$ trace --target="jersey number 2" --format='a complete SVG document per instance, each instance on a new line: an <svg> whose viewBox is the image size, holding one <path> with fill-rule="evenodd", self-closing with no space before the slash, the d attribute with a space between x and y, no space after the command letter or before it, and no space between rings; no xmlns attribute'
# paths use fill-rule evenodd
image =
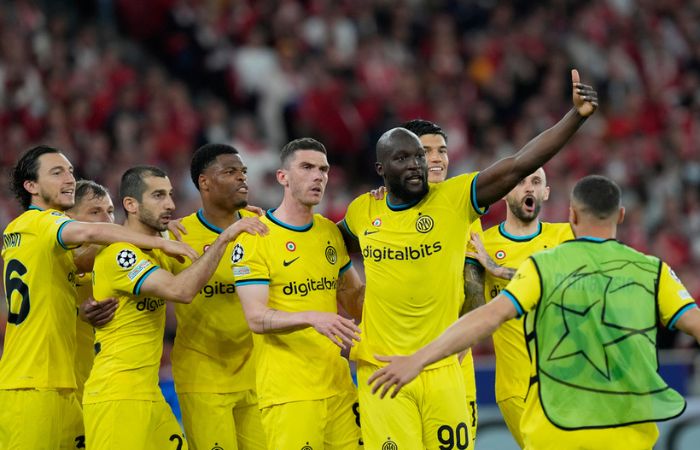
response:
<svg viewBox="0 0 700 450"><path fill-rule="evenodd" d="M5 288L8 305L8 322L17 325L21 324L28 316L30 309L29 286L22 281L21 277L27 273L27 268L19 261L14 259L7 262L6 268L5 283ZM17 308L13 310L11 300L14 292L21 296L19 312L14 312Z"/></svg>

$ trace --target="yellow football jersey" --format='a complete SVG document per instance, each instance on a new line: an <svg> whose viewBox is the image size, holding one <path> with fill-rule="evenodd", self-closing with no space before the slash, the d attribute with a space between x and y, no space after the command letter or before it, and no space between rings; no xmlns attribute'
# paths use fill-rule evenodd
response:
<svg viewBox="0 0 700 450"><path fill-rule="evenodd" d="M482 231L480 219L472 224L470 231L479 234L489 256L498 264L505 267L515 269L532 254L545 249L554 247L567 240L575 239L569 223L554 223L540 222L537 232L526 236L511 235L505 230L504 223ZM522 319L512 319L504 324L493 334L493 338L496 361L495 394L497 402L512 397L525 398L528 389L530 362L524 336L524 325ZM499 278L486 271L484 277L484 294L486 302L492 300L508 284L509 280ZM480 265L478 261L468 257L466 262ZM467 251L473 252L474 248L468 243Z"/></svg>
<svg viewBox="0 0 700 450"><path fill-rule="evenodd" d="M101 250L96 257L93 272L93 292L95 299L117 298L119 303L113 319L107 324L95 330L95 362L84 389L83 403L87 404L110 400L158 400L163 398L158 386L158 374L163 345L166 308L164 299L146 296L140 293L143 282L152 273L160 268L171 271L171 259L159 250L143 250L126 243L115 243Z"/></svg>
<svg viewBox="0 0 700 450"><path fill-rule="evenodd" d="M554 426L547 418L540 403L539 384L535 383L527 396L521 426L527 448L548 449L588 448L593 449L626 448L651 448L658 437L658 431L655 423L643 423L616 427L567 431ZM656 295L659 320L671 330L677 321L687 310L697 307L689 293L667 264L662 262ZM527 258L520 266L515 276L502 292L512 301L520 316L533 309L539 304L541 293L541 282L539 273L532 259ZM537 373L537 355L533 355L529 373L533 378Z"/></svg>
<svg viewBox="0 0 700 450"><path fill-rule="evenodd" d="M369 194L360 196L350 204L343 223L347 230L358 238L364 262L366 281L365 299L361 327L363 340L352 349L351 357L381 366L385 364L376 360L373 355L403 355L412 353L433 340L457 319L464 300L463 281L464 253L469 225L482 213L476 203L475 185L477 172L458 176L437 184L431 184L425 197L416 203L392 205L387 197L378 201ZM433 367L445 364L447 360L436 363Z"/></svg>
<svg viewBox="0 0 700 450"><path fill-rule="evenodd" d="M82 401L82 395L85 383L90 373L94 360L94 342L95 334L92 326L79 318L76 321L76 342L75 365L75 372L77 388L76 393L79 401ZM92 273L84 273L76 275L76 286L77 290L76 307L79 308L83 301L92 296Z"/></svg>
<svg viewBox="0 0 700 450"><path fill-rule="evenodd" d="M316 311L337 313L336 291L339 277L351 264L341 234L334 223L317 214L308 226L298 227L285 224L273 216L273 211L269 211L261 220L270 228L269 236L242 234L237 239L232 258L236 285L269 284L268 307L287 312ZM340 349L326 337L310 327L291 332L256 335L257 369L257 389L260 408L292 401L313 400L327 398L345 391L352 385L348 362L340 354Z"/></svg>
<svg viewBox="0 0 700 450"><path fill-rule="evenodd" d="M48 389L68 388L76 389L74 370L76 314L75 303L76 290L74 285L76 270L72 253L62 242L61 235L64 226L72 220L63 213L56 210L43 210L32 206L8 225L3 233L4 287L9 307L3 354L0 360L0 389L18 389L25 388Z"/></svg>
<svg viewBox="0 0 700 450"><path fill-rule="evenodd" d="M208 392L215 393L238 392L255 388L255 377L253 355L253 340L238 296L235 292L234 279L231 267L232 243L230 243L213 276L190 304L176 304L177 330L174 347L171 356L174 381L178 393L191 392ZM207 222L201 210L184 218L181 223L188 230L182 239L201 255L216 239L223 230ZM175 272L179 272L189 265L175 262ZM243 216L257 216L247 211L241 211Z"/></svg>

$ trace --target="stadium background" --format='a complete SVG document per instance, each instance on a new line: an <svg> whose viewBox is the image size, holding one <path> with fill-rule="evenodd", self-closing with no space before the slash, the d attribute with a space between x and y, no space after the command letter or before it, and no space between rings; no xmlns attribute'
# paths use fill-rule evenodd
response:
<svg viewBox="0 0 700 450"><path fill-rule="evenodd" d="M278 151L289 138L315 136L326 144L333 167L321 212L335 220L341 219L351 198L381 183L374 173L374 142L383 131L409 119L422 117L439 123L448 133L451 174L477 169L513 152L570 109L569 68L579 68L583 82L597 87L601 107L558 157L546 166L552 195L541 216L547 221L566 221L569 188L582 174L604 173L622 185L628 218L620 230L620 240L642 251L659 255L674 268L696 299L700 296L700 0L659 0L527 1L315 0L5 0L0 3L0 226L4 226L21 211L8 188L8 170L26 148L42 142L62 149L76 166L77 175L104 183L114 195L122 172L134 163L152 163L166 168L175 187L179 216L198 208L198 195L189 178L189 160L193 150L205 142L227 142L237 146L249 168L250 203L266 208L275 206L282 194L274 178ZM663 368L685 394L700 394L700 359L696 344L682 336L664 333L661 338ZM478 349L477 362L486 375L492 364L488 343ZM487 224L495 224L505 217L502 201L487 214ZM493 398L486 380L479 393L481 404ZM167 343L163 358L163 381L169 378ZM5 301L0 308L0 336L5 325ZM175 324L170 322L165 340L171 343ZM488 448L488 428L484 428L481 448Z"/></svg>

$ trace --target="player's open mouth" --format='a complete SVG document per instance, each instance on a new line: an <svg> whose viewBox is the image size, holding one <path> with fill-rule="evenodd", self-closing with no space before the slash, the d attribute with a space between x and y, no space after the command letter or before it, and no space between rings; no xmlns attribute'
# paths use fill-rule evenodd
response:
<svg viewBox="0 0 700 450"><path fill-rule="evenodd" d="M526 210L530 211L534 211L535 205L535 201L534 197L530 196L526 196L523 201L524 206Z"/></svg>
<svg viewBox="0 0 700 450"><path fill-rule="evenodd" d="M440 173L444 171L444 168L439 166L433 166L429 167L429 169L430 172L435 172Z"/></svg>
<svg viewBox="0 0 700 450"><path fill-rule="evenodd" d="M406 178L406 183L413 184L421 184L423 181L423 176L421 175L411 175Z"/></svg>

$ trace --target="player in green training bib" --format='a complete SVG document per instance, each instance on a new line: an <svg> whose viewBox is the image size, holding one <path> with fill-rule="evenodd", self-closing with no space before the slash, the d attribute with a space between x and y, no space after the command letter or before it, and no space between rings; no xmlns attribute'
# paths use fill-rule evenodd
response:
<svg viewBox="0 0 700 450"><path fill-rule="evenodd" d="M668 266L657 258L639 253L615 240L618 225L624 217L619 187L609 179L595 175L582 178L572 191L569 221L576 237L552 249L535 254L520 266L512 280L495 299L460 319L438 338L409 356L379 357L392 364L377 371L370 379L374 391L394 396L426 366L464 349L492 333L504 323L527 312L527 335L532 357L531 382L521 423L521 430L526 450L610 449L649 450L659 435L654 421L670 419L682 414L686 402L662 380L657 371L656 331L658 323L687 332L700 342L700 312L690 294Z"/></svg>

